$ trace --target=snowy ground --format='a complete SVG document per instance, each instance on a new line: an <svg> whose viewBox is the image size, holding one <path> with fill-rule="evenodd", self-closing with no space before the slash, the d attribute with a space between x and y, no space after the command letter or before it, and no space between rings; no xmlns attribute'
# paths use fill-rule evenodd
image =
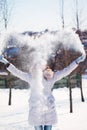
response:
<svg viewBox="0 0 87 130"><path fill-rule="evenodd" d="M69 113L69 90L66 88L59 89L55 89L53 92L54 95L56 100L56 105L58 117L58 125L57 123L54 127L53 125L53 130L87 130L87 77L83 77L83 90L85 101L86 102L81 102L80 89L77 88L73 89L72 93L73 95L73 113ZM8 106L8 96L9 90L7 89L0 89L0 130L34 130L33 127L28 124L28 102L30 90L25 90L13 89L12 94L12 105L10 106Z"/></svg>

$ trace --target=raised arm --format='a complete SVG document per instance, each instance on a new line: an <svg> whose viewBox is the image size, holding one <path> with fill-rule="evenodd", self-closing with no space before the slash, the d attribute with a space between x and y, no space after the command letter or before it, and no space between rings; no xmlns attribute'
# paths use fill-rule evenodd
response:
<svg viewBox="0 0 87 130"><path fill-rule="evenodd" d="M54 73L54 81L56 82L58 80L62 79L62 78L67 76L74 70L78 67L79 63L84 61L86 57L86 55L83 55L81 56L74 61L68 66L62 70L58 71Z"/></svg>
<svg viewBox="0 0 87 130"><path fill-rule="evenodd" d="M12 64L7 61L8 60L3 57L0 57L0 62L4 63L6 66L7 70L15 76L21 79L22 80L23 80L29 83L30 79L31 79L31 75L28 73L22 71L18 69Z"/></svg>

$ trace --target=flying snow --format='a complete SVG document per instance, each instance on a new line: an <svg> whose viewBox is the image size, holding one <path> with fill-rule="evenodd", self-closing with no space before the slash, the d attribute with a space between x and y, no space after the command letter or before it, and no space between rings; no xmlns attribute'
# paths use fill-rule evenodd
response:
<svg viewBox="0 0 87 130"><path fill-rule="evenodd" d="M38 87L36 92L39 93L36 95L39 95L41 91L41 95L42 93L43 87L42 83L42 79L43 75L42 70L45 66L47 63L47 61L53 52L55 52L56 49L60 47L58 46L61 45L66 49L70 50L71 49L76 50L74 51L79 52L84 55L85 55L84 47L83 46L79 38L79 36L72 31L61 30L54 33L49 32L45 33L40 36L36 36L35 38L30 36L28 36L21 34L13 32L11 33L6 32L2 37L0 47L0 55L6 48L7 47L11 47L11 46L23 48L25 45L26 47L25 51L22 52L20 56L20 60L24 62L23 63L24 66L29 68L30 72L31 72L34 79L35 79L34 83L37 84ZM38 90L39 88L39 92Z"/></svg>

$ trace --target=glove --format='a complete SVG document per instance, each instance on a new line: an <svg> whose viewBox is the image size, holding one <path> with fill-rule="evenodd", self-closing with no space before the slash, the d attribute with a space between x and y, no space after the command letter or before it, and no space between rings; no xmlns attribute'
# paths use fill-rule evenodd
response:
<svg viewBox="0 0 87 130"><path fill-rule="evenodd" d="M86 54L85 54L81 56L75 60L78 65L79 63L84 61L86 57Z"/></svg>
<svg viewBox="0 0 87 130"><path fill-rule="evenodd" d="M9 64L9 61L6 60L8 59L6 59L2 56L0 56L0 62L5 64L5 65Z"/></svg>

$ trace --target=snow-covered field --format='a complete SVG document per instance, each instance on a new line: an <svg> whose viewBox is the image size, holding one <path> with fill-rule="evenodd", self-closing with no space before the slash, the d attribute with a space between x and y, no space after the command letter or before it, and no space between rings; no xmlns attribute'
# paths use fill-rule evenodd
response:
<svg viewBox="0 0 87 130"><path fill-rule="evenodd" d="M53 125L53 130L87 130L87 75L85 78L84 76L82 81L83 85L83 90L85 101L86 102L81 102L80 89L78 88L76 88L72 90L73 98L73 113L70 113L69 106L69 91L67 88L55 89L53 92L54 95L56 100L56 105L58 117L58 125L57 123L54 127ZM30 90L25 90L13 89L12 92L12 105L10 106L8 106L8 96L9 90L7 89L0 89L0 130L34 130L33 126L30 126L28 123L28 102Z"/></svg>

